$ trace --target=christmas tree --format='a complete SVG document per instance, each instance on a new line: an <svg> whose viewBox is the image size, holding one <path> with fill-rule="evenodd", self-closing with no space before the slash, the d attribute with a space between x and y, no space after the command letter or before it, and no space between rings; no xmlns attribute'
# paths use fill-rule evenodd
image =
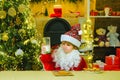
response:
<svg viewBox="0 0 120 80"><path fill-rule="evenodd" d="M40 42L41 41L36 38L36 32L34 19L31 14L29 6L29 0L0 0L0 70L39 70L43 67L42 66L39 60L40 44L39 44Z"/></svg>

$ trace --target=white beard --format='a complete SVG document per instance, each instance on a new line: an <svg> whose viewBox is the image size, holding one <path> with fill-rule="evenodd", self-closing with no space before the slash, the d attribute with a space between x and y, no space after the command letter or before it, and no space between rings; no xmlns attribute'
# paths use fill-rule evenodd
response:
<svg viewBox="0 0 120 80"><path fill-rule="evenodd" d="M77 67L79 64L81 60L80 55L78 54L80 54L78 50L74 50L71 52L66 54L61 47L57 50L58 51L53 54L53 59L54 57L53 61L56 62L56 67L60 67L62 71L63 70L67 70L67 71L73 68L73 67Z"/></svg>

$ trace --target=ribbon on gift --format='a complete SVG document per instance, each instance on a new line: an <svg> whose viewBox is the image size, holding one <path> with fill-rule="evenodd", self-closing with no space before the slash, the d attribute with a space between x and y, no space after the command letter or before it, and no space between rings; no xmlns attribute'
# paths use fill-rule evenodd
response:
<svg viewBox="0 0 120 80"><path fill-rule="evenodd" d="M109 55L112 59L112 64L116 63L113 61L115 61L114 58L115 60L115 55Z"/></svg>
<svg viewBox="0 0 120 80"><path fill-rule="evenodd" d="M111 65L119 65L120 61L119 63L119 57L118 57L114 55L108 55L110 56L106 56L105 61L106 64Z"/></svg>

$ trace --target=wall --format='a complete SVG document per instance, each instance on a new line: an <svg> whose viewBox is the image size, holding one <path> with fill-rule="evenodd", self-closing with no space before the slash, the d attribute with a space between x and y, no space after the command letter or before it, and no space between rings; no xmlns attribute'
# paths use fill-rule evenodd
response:
<svg viewBox="0 0 120 80"><path fill-rule="evenodd" d="M35 13L39 13L37 15L38 15L42 15L40 13L44 13L45 12L45 8L49 9L48 10L49 15L50 14L53 13L53 5L58 4L62 5L63 17L69 16L67 15L69 14L70 16L70 11L75 12L80 12L80 15L83 16L84 16L84 10L85 12L84 7L84 1L79 1L76 3L71 3L67 1L62 1L58 3L52 2L43 2L35 3L31 3L31 5L30 5L33 15L35 15L37 14Z"/></svg>
<svg viewBox="0 0 120 80"><path fill-rule="evenodd" d="M63 1L61 0L60 1L55 3L56 2L43 2L35 3L31 3L30 8L31 6L31 10L36 22L36 27L39 35L43 35L43 30L45 25L48 21L48 20L52 19L49 17L50 14L54 13L53 10L53 5L57 4L61 4L62 6L62 18L66 19L70 24L70 25L74 25L74 24L78 23L79 19L78 21L78 17L75 16L77 16L76 12L80 12L80 16L84 16L85 9L84 8L84 1L82 0L83 1L79 1L76 3L71 3L66 0ZM48 12L48 16L46 16L44 16L45 8L47 8Z"/></svg>

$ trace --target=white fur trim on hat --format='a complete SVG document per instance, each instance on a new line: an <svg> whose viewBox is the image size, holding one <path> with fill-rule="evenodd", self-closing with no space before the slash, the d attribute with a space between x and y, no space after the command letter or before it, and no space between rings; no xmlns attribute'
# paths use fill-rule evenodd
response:
<svg viewBox="0 0 120 80"><path fill-rule="evenodd" d="M78 47L81 45L81 42L78 40L68 35L64 35L66 34L62 35L61 36L61 41L67 41Z"/></svg>
<svg viewBox="0 0 120 80"><path fill-rule="evenodd" d="M82 34L82 30L78 31L78 34L81 35Z"/></svg>

